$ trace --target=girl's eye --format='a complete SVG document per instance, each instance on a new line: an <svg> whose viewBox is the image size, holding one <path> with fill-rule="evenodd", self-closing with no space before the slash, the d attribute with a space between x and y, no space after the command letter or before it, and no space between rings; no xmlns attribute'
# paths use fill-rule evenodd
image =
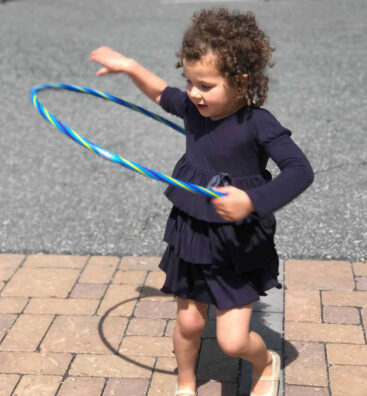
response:
<svg viewBox="0 0 367 396"><path fill-rule="evenodd" d="M206 90L208 90L212 87L202 84L201 87L201 89Z"/></svg>

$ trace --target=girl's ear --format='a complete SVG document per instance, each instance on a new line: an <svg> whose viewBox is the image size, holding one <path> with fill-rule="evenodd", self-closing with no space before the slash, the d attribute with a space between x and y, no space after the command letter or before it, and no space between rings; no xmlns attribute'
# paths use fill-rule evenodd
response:
<svg viewBox="0 0 367 396"><path fill-rule="evenodd" d="M247 91L248 87L248 74L243 74L242 77L243 77L243 81L242 92L245 93Z"/></svg>

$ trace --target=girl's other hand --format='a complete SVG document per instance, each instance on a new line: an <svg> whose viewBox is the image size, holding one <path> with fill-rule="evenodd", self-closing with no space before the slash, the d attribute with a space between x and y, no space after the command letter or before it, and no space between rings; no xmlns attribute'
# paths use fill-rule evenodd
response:
<svg viewBox="0 0 367 396"><path fill-rule="evenodd" d="M96 73L98 77L109 73L129 73L129 72L133 66L133 59L128 58L117 52L108 47L101 47L91 52L90 57L90 61L92 61L101 64L103 67Z"/></svg>
<svg viewBox="0 0 367 396"><path fill-rule="evenodd" d="M228 195L212 199L212 202L215 208L217 213L224 219L228 221L237 221L242 219L246 217L250 214L255 211L255 209L250 198L246 192L242 190L232 186L225 187L216 187L211 189Z"/></svg>

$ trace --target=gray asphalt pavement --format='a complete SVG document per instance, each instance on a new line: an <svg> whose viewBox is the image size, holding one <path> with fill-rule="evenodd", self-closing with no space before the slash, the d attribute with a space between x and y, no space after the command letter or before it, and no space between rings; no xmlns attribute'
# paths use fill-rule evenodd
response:
<svg viewBox="0 0 367 396"><path fill-rule="evenodd" d="M194 10L204 7L224 5L234 9L254 11L262 28L269 34L277 48L274 57L277 65L271 72L271 88L267 107L286 126L292 130L294 139L309 157L316 174L315 182L301 197L277 212L278 225L277 246L281 257L345 259L356 261L367 259L367 92L367 3L363 0L293 0L212 2L141 0L133 1L111 0L10 0L0 4L0 141L1 153L0 182L0 252L30 252L117 255L160 255L163 250L162 235L171 204L163 197L164 185L110 163L72 142L38 115L28 99L31 86L45 82L66 82L103 90L162 114L162 110L143 96L126 77L119 75L96 78L97 66L88 62L89 52L102 45L108 45L136 59L172 84L185 87L179 71L174 68L175 56L183 32ZM55 116L89 139L129 159L168 174L184 150L184 140L181 135L149 119L116 105L89 96L61 91L48 91L40 94L40 100Z"/></svg>

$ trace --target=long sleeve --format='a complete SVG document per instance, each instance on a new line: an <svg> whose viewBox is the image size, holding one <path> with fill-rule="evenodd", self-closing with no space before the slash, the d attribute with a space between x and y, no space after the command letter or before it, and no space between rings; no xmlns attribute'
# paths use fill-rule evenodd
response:
<svg viewBox="0 0 367 396"><path fill-rule="evenodd" d="M291 201L307 188L313 182L314 174L311 166L308 160L302 151L290 137L290 132L282 126L268 113L266 118L271 121L272 125L268 130L260 125L259 134L259 143L264 151L277 165L281 170L280 174L271 181L265 184L247 191L257 212L261 217L277 210Z"/></svg>
<svg viewBox="0 0 367 396"><path fill-rule="evenodd" d="M160 106L166 111L183 119L185 111L187 102L187 97L186 93L182 91L177 88L171 87L167 87L162 93L160 102Z"/></svg>

